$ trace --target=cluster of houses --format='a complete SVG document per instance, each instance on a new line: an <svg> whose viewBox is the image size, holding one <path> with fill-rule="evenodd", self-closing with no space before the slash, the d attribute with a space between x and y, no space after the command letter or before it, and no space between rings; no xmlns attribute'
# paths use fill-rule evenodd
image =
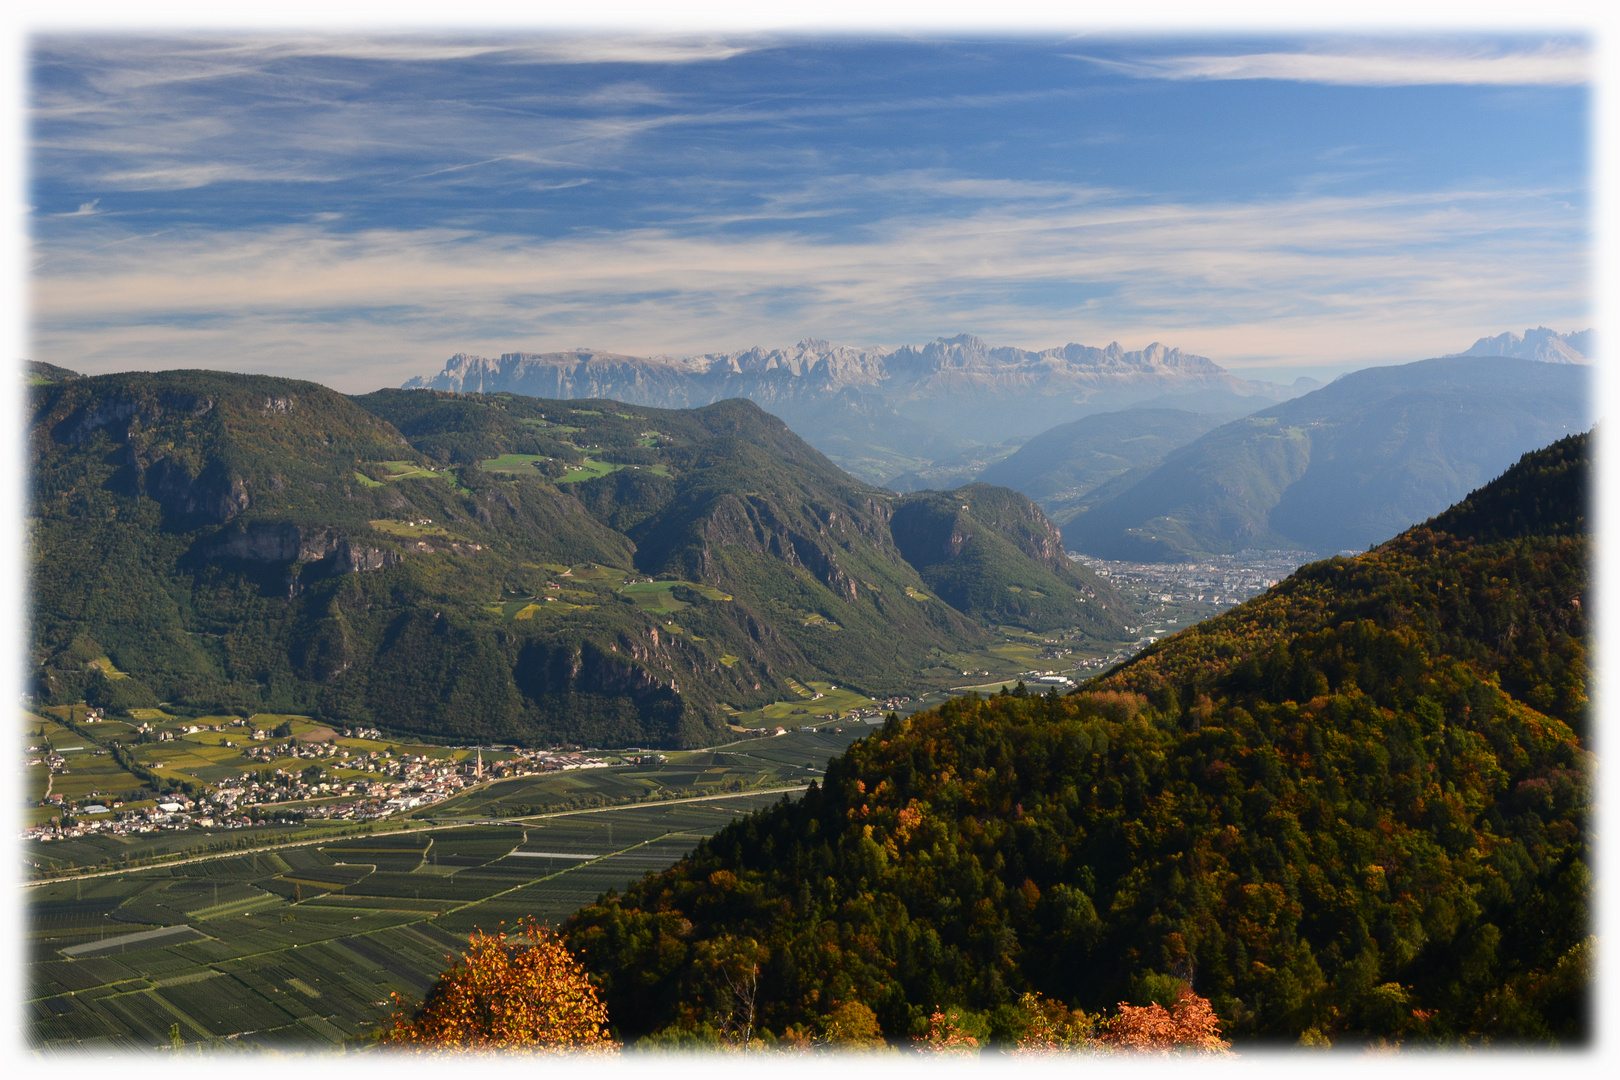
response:
<svg viewBox="0 0 1620 1080"><path fill-rule="evenodd" d="M607 762L580 752L556 752L503 748L501 759L485 763L482 748L465 761L386 751L353 752L328 743L288 742L248 749L244 756L257 761L308 759L329 761L325 769L315 764L302 770L281 767L220 778L200 797L165 796L155 805L124 809L122 803L84 805L75 810L58 794L45 800L63 810L70 824L50 823L25 830L22 838L47 841L92 834L131 835L191 828L236 829L264 821L266 807L274 806L306 818L369 821L442 801L479 782L542 772L607 767ZM62 765L61 755L53 753L30 762L49 761L54 768ZM334 768L368 775L341 777L327 770Z"/></svg>

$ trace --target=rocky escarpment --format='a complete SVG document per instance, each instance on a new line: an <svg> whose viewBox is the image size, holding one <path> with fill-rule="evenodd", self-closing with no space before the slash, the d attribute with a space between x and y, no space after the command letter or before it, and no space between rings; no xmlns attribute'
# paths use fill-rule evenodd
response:
<svg viewBox="0 0 1620 1080"><path fill-rule="evenodd" d="M821 397L849 390L906 398L966 392L1008 394L1137 389L1155 394L1214 387L1275 401L1279 388L1236 378L1207 358L1153 342L1142 350L1126 350L1116 342L1102 348L1072 343L1039 351L992 346L971 334L896 349L852 348L810 338L784 350L759 348L689 357L635 356L589 350L549 353L506 353L495 359L461 353L452 357L437 376L408 379L404 387L484 393L505 391L549 398L606 398L661 407L692 407L739 395L768 406L803 397Z"/></svg>
<svg viewBox="0 0 1620 1080"><path fill-rule="evenodd" d="M99 430L110 428L117 438L127 438L132 424L144 422L148 427L167 418L185 419L202 417L213 409L214 403L210 398L178 391L166 391L149 395L116 394L89 401L55 426L52 431L53 438L61 444L77 445Z"/></svg>
<svg viewBox="0 0 1620 1080"><path fill-rule="evenodd" d="M289 524L258 522L222 531L202 544L205 557L212 560L238 560L261 563L298 565L301 570L289 577L295 593L298 580L308 581L316 577L371 572L398 565L402 557L396 549L357 542L338 530L328 527L314 528Z"/></svg>

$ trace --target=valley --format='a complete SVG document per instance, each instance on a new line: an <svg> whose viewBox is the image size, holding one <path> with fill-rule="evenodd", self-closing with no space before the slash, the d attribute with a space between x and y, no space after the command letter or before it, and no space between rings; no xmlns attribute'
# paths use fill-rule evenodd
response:
<svg viewBox="0 0 1620 1080"><path fill-rule="evenodd" d="M1110 965L1090 984L1004 953L1000 978L1060 988L1090 1008L1162 972L1128 959L1098 929L1103 903L1129 903L1108 823L1146 796L1114 778L1159 768L1164 745L1223 722L1260 746L1287 709L1370 693L1434 719L1382 680L1387 650L1347 662L1348 637L1321 661L1288 661L1288 648L1319 648L1339 610L1388 612L1335 577L1354 565L1383 591L1410 575L1474 575L1497 559L1534 588L1580 589L1579 446L1567 439L1430 523L1479 542L1397 538L1354 559L1259 547L1160 562L1105 559L1076 550L1029 497L988 483L896 494L848 478L769 415L739 401L676 414L622 404L388 391L351 400L309 384L213 375L181 381L149 376L47 383L35 431L38 562L34 697L27 714L30 1036L40 1047L159 1047L172 1037L213 1046L350 1046L387 1017L394 992L418 1000L461 933L534 914L565 927L605 985L628 1034L654 1034L663 1020L611 980L628 955L602 949L599 927L642 918L649 872L679 891L692 868L740 858L762 829L836 832L865 805L804 825L850 792L848 769L872 767L918 730L1005 741L1038 718L1095 746L1085 873L1024 882L1025 908L993 906L1009 931ZM1511 664L1420 616L1467 667L1403 672L1466 713L1492 678L1510 698L1480 716L1547 716L1545 736L1492 728L1561 777L1579 772L1585 701L1578 628L1561 615ZM843 858L900 860L930 801L964 798L998 822L1050 813L1048 784L1005 804L897 768L918 791L881 849L855 842ZM1235 962L1204 947L1237 1030L1254 1037L1294 1029ZM935 992L856 967L888 1030L914 1030L921 1021L906 995ZM1375 1005L1340 974L1338 1031L1373 1030ZM955 970L961 999L991 1017L1006 988ZM1573 788L1556 787L1557 858L1583 819ZM1254 944L1300 979L1319 977L1291 946ZM765 890L796 869L767 859L746 872ZM992 865L1038 866L1040 848L998 850ZM799 903L825 906L846 884L826 875ZM1036 772L1071 752L1067 742L1016 759ZM1066 459L1128 479L1148 466ZM1567 934L1534 972L1579 953ZM773 1003L777 1024L815 1010ZM1347 944L1323 951L1344 972ZM913 925L891 904L886 927ZM957 943L937 963L964 964ZM893 789L880 767L872 796Z"/></svg>

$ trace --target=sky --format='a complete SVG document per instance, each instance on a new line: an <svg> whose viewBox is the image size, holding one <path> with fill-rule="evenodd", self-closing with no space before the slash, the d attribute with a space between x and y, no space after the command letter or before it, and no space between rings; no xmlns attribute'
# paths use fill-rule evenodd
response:
<svg viewBox="0 0 1620 1080"><path fill-rule="evenodd" d="M1567 332L1592 325L1591 55L1584 37L1540 34L1265 35L693 33L183 33L35 35L29 42L27 168L30 357L93 373L139 368L212 367L313 379L358 392L437 372L448 356L587 347L624 353L690 355L824 338L841 344L897 346L964 332L1026 348L1159 342L1206 356L1243 375L1285 380L1462 351L1478 337L1543 325Z"/></svg>

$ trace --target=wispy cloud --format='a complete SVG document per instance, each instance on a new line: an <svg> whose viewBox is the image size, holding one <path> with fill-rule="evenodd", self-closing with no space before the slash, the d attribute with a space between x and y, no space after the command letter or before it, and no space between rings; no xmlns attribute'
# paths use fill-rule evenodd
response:
<svg viewBox="0 0 1620 1080"><path fill-rule="evenodd" d="M919 340L965 328L1024 346L1157 338L1236 364L1274 356L1291 365L1418 357L1462 348L1486 327L1584 316L1585 265L1576 257L1584 220L1550 192L1457 191L1416 197L1314 198L1222 206L1081 204L1052 208L987 210L958 219L891 222L868 240L828 243L777 235L721 239L648 230L540 242L455 230L377 231L339 237L305 225L225 236L168 234L107 253L59 256L36 281L37 356L68 366L130 365L149 343L152 363L215 366L222 357L358 389L429 369L451 351L565 348L584 335L599 347L638 352L688 352L789 342L810 333L848 341ZM347 353L383 366L347 375L332 370L332 357ZM1025 286L1042 290L1039 311L1018 297ZM1075 282L1072 303L1053 283Z"/></svg>
<svg viewBox="0 0 1620 1080"><path fill-rule="evenodd" d="M1528 49L1386 46L1231 54L1196 54L1124 59L1078 56L1074 58L1134 77L1180 80L1275 80L1370 86L1462 85L1563 86L1584 84L1591 79L1591 53L1583 45L1545 43Z"/></svg>

